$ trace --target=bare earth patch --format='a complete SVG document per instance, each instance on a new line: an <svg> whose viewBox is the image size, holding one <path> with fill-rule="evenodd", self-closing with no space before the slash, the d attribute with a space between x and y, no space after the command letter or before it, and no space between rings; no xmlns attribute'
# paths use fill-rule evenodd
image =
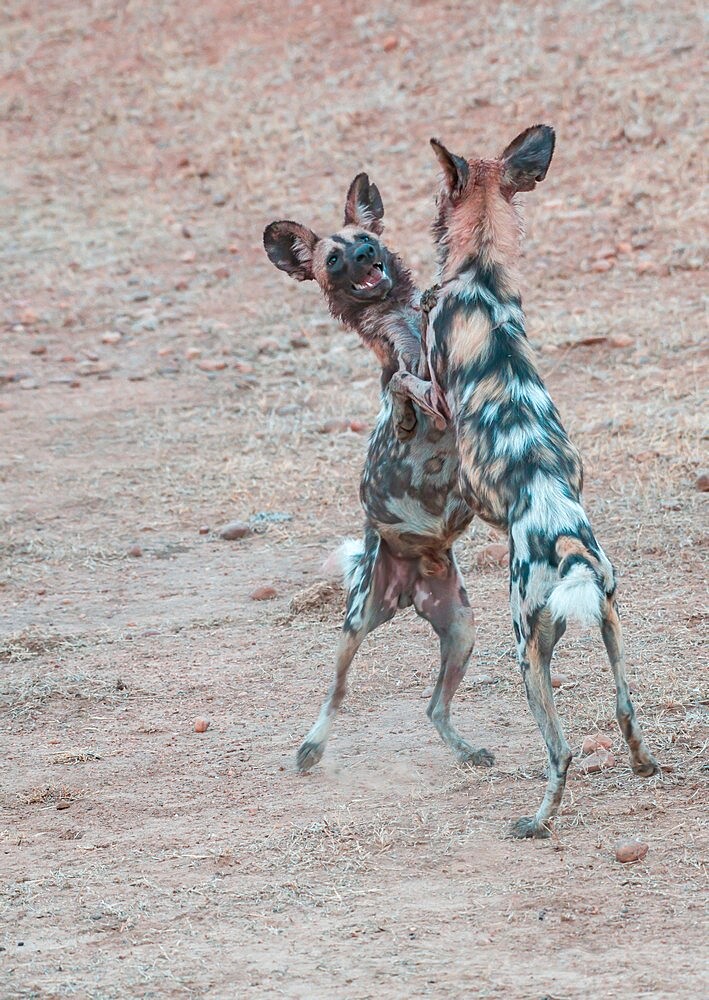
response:
<svg viewBox="0 0 709 1000"><path fill-rule="evenodd" d="M388 3L139 3L10 0L0 15L1 255L0 296L0 698L4 765L0 802L0 994L7 998L118 997L464 998L700 997L707 994L705 930L707 831L706 494L696 487L709 469L705 435L706 243L701 27L694 3ZM484 555L499 539L478 522L458 549L479 624L476 650L454 709L463 735L495 751L496 765L485 772L456 768L425 717L425 691L438 669L436 639L409 609L368 639L354 664L350 693L322 764L305 778L294 771L294 755L329 683L343 594L320 579L320 565L341 538L359 531L358 483L366 442L379 402L374 361L327 316L315 288L287 281L264 258L260 232L274 218L294 218L324 233L339 226L344 192L355 173L366 168L384 195L388 241L408 258L424 287L435 274L429 233L436 176L428 136L483 156L536 120L555 124L559 143L549 178L529 203L523 283L531 337L567 427L585 457L587 506L598 536L618 567L631 678L646 735L666 771L648 782L634 778L613 718L612 682L596 637L570 632L555 661L559 709L575 753L589 733L610 736L616 766L586 775L576 760L553 840L527 844L504 839L509 821L537 806L543 789L543 744L527 710L513 656L504 560ZM614 855L622 840L647 843L646 857L624 865ZM249 525L243 537L226 542L218 529L235 520ZM272 601L250 599L263 587L276 590Z"/></svg>

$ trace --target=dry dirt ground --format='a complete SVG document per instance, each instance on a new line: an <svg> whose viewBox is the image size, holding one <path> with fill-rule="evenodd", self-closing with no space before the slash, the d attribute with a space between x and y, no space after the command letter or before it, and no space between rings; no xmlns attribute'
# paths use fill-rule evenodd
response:
<svg viewBox="0 0 709 1000"><path fill-rule="evenodd" d="M692 2L366 3L7 0L0 15L2 286L0 351L2 707L0 996L13 997L558 998L696 998L706 995L707 726L705 502L695 483L708 464L702 448L704 179L701 6ZM611 678L597 637L573 632L558 652L559 706L573 748L596 729L612 736L619 764L594 776L574 767L554 840L530 843L505 840L508 821L536 806L542 793L544 754L514 666L504 567L478 565L491 534L479 523L458 547L480 627L477 646L455 709L462 732L498 755L489 772L458 770L425 718L423 694L436 670L437 648L429 629L408 611L370 638L354 664L349 696L323 763L307 778L296 775L293 757L328 683L340 617L338 598L289 615L290 600L319 580L319 566L341 537L359 532L358 482L367 434L319 431L331 417L372 425L379 402L374 359L329 319L314 286L295 284L270 266L259 242L264 224L284 216L332 232L351 176L367 168L385 196L389 241L410 260L423 286L434 277L429 231L437 172L426 139L437 134L458 153L496 152L523 127L540 119L557 125L557 153L546 182L529 198L524 277L529 326L545 375L587 465L587 508L619 570L631 675L644 728L667 772L646 783L632 776L614 724ZM620 866L613 848L629 836L650 844L644 862ZM222 541L217 528L239 517L259 529L242 541ZM261 584L275 587L277 598L259 604L249 596ZM206 734L193 732L195 715L212 720Z"/></svg>

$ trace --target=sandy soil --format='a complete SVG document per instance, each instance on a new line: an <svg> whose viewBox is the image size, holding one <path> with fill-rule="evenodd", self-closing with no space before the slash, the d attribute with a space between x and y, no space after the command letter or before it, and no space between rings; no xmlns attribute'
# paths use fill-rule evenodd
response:
<svg viewBox="0 0 709 1000"><path fill-rule="evenodd" d="M705 234L701 24L695 2L502 3L487 2L297 3L8 1L0 15L2 276L0 370L2 815L0 995L7 997L557 998L706 996L707 705L705 496L694 484L709 464L703 441ZM611 677L597 637L573 632L558 651L559 705L573 748L596 729L612 736L619 764L594 776L574 767L554 840L538 844L505 840L507 822L538 804L543 788L543 747L525 703L514 661L504 567L477 565L491 534L477 523L459 550L479 624L479 640L456 709L461 731L496 752L497 765L485 773L456 769L425 717L423 695L437 667L435 638L409 611L371 637L354 664L350 694L323 762L308 778L296 775L292 760L328 683L340 616L338 597L291 616L290 601L319 580L319 565L340 538L359 531L358 483L367 435L319 432L332 416L373 424L379 400L375 361L328 318L314 286L298 285L273 269L260 248L263 225L283 216L333 231L350 178L367 168L385 197L389 241L411 261L423 286L434 277L429 226L436 171L426 139L435 134L460 153L496 152L523 127L541 119L558 127L557 153L547 181L528 201L524 299L541 366L586 464L588 507L599 536L619 569L634 696L650 743L668 771L647 783L633 777L614 725ZM616 841L629 836L649 843L646 860L628 867L614 861ZM265 513L252 536L231 543L218 538L220 524ZM249 596L261 584L276 588L276 599L258 603ZM212 720L204 735L192 731L196 715Z"/></svg>

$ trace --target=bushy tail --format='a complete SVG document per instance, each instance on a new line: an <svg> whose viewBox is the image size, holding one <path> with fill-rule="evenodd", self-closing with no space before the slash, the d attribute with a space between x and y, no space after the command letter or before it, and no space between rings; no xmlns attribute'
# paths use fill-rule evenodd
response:
<svg viewBox="0 0 709 1000"><path fill-rule="evenodd" d="M323 574L329 579L341 579L346 589L349 589L355 572L364 554L364 540L346 539L334 552L329 555L322 567Z"/></svg>
<svg viewBox="0 0 709 1000"><path fill-rule="evenodd" d="M547 606L554 621L566 621L571 618L586 626L601 623L602 612L607 593L613 590L612 569L609 563L606 568L576 537L562 536L556 541L556 550L559 557L559 580L555 585L548 599Z"/></svg>

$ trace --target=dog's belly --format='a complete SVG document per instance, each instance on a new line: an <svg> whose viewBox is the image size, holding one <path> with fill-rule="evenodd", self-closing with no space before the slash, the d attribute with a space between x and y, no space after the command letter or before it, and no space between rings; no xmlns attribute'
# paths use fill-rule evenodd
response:
<svg viewBox="0 0 709 1000"><path fill-rule="evenodd" d="M459 465L454 433L450 427L441 432L419 413L415 433L404 442L397 439L391 419L391 404L385 399L369 447L360 489L361 502L369 521L387 543L393 553L403 558L415 558L447 550L466 529L474 514L460 495L458 484Z"/></svg>

